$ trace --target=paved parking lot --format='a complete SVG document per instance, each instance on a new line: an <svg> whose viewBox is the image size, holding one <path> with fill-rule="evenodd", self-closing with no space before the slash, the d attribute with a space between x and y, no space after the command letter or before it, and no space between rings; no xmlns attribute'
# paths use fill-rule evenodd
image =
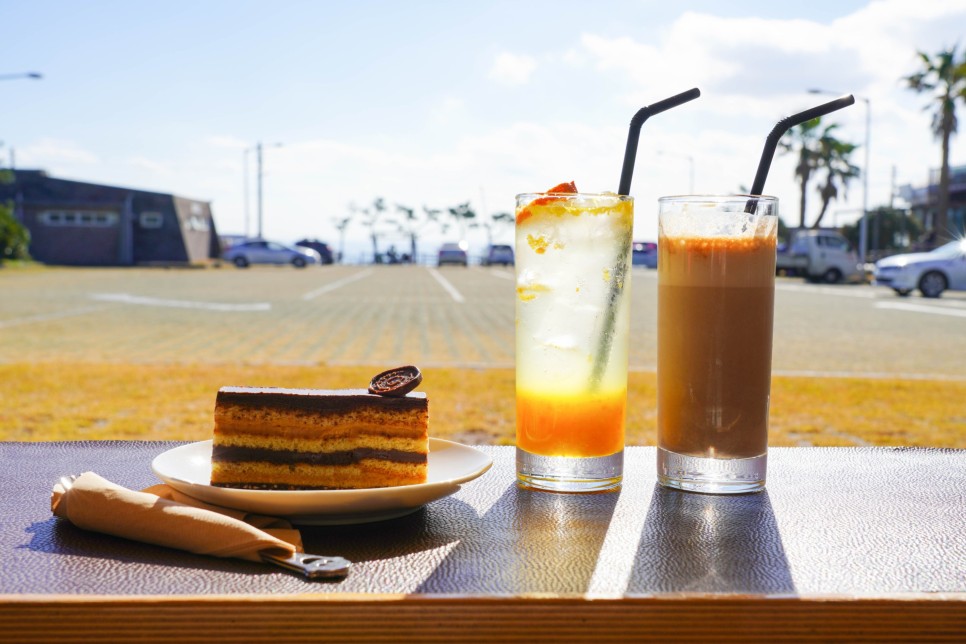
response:
<svg viewBox="0 0 966 644"><path fill-rule="evenodd" d="M514 283L512 269L475 267L429 268L421 266L326 266L298 270L286 267L179 269L87 269L53 268L0 271L0 362L80 360L116 362L227 362L334 365L415 363L423 366L512 367L514 350ZM818 286L791 279L780 279L777 287L774 365L777 373L809 375L901 375L909 377L966 379L966 293L947 293L942 299L898 298L891 290L864 285ZM634 269L631 369L654 370L656 346L656 271Z"/></svg>

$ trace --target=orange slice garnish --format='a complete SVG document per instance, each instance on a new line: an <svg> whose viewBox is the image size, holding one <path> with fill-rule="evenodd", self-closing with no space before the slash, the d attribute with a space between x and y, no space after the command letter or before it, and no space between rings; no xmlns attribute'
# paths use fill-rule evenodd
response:
<svg viewBox="0 0 966 644"><path fill-rule="evenodd" d="M542 206L560 199L559 197L555 197L552 195L569 194L577 194L578 192L574 181L559 184L544 193L548 196L535 199L517 214L516 221L516 225L520 224L532 215L530 208L533 206Z"/></svg>

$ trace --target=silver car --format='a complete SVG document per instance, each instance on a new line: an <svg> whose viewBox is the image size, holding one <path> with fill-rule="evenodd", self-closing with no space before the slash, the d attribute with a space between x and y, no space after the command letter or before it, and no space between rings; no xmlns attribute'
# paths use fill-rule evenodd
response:
<svg viewBox="0 0 966 644"><path fill-rule="evenodd" d="M948 243L929 252L894 255L875 262L875 283L893 288L901 296L906 296L918 287L924 297L933 298L939 297L945 289L966 290L966 239L960 239Z"/></svg>
<svg viewBox="0 0 966 644"><path fill-rule="evenodd" d="M309 264L319 264L321 260L318 252L309 248L298 246L294 248L275 242L263 240L250 240L231 247L223 253L223 259L233 263L240 268L245 268L252 264L290 264L298 268L302 268Z"/></svg>

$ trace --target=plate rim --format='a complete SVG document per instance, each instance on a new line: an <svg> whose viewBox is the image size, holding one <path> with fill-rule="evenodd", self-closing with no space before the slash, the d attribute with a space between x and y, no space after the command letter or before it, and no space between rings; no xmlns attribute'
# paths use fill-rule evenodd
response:
<svg viewBox="0 0 966 644"><path fill-rule="evenodd" d="M485 459L482 464L456 477L409 485L369 488L326 490L244 490L245 496L257 499L262 502L268 501L274 496L285 495L291 498L296 498L301 495L314 497L323 496L334 499L340 496L353 496L361 494L376 494L402 490L416 492L443 487L456 487L480 477L493 466L493 457L474 447L446 439L429 437L429 453L440 452L449 449L470 450L476 455ZM213 489L230 495L233 488L222 488L206 483L201 483L165 473L159 469L158 462L172 453L181 450L197 449L212 444L212 439L190 442L169 449L155 456L151 462L152 473L163 483L170 485L169 480L194 488ZM178 490L184 493L190 495L186 490Z"/></svg>

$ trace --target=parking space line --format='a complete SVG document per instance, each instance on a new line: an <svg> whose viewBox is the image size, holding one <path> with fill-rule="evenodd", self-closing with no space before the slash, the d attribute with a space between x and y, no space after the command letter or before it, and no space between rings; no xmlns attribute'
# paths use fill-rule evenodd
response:
<svg viewBox="0 0 966 644"><path fill-rule="evenodd" d="M436 268L431 267L427 269L431 275L448 293L455 302L460 303L464 303L465 299L463 295L444 277L439 272Z"/></svg>
<svg viewBox="0 0 966 644"><path fill-rule="evenodd" d="M64 311L30 316L5 320L0 320L0 328L3 328L32 323L59 319L63 318L83 315L94 312L100 311L109 307L101 306L87 306Z"/></svg>
<svg viewBox="0 0 966 644"><path fill-rule="evenodd" d="M315 298L323 294L330 292L367 276L373 272L373 269L367 269L330 283L312 291L306 293L302 295L302 299L307 301Z"/></svg>
<svg viewBox="0 0 966 644"><path fill-rule="evenodd" d="M126 293L94 293L89 296L95 300L147 306L195 309L230 312L267 311L271 309L270 303L241 303L239 304L197 301L173 300L143 296L138 296Z"/></svg>
<svg viewBox="0 0 966 644"><path fill-rule="evenodd" d="M874 308L899 310L922 313L944 315L966 318L966 310L949 308L938 306L931 306L916 304L897 302L877 302Z"/></svg>
<svg viewBox="0 0 966 644"><path fill-rule="evenodd" d="M800 284L792 284L776 282L776 290L796 292L818 293L825 294L868 299L874 299L879 296L873 291L866 290L861 285L849 286L844 285L840 286L823 286Z"/></svg>
<svg viewBox="0 0 966 644"><path fill-rule="evenodd" d="M515 279L515 274L512 272L506 270L492 269L488 272L492 275L499 278L513 280Z"/></svg>

